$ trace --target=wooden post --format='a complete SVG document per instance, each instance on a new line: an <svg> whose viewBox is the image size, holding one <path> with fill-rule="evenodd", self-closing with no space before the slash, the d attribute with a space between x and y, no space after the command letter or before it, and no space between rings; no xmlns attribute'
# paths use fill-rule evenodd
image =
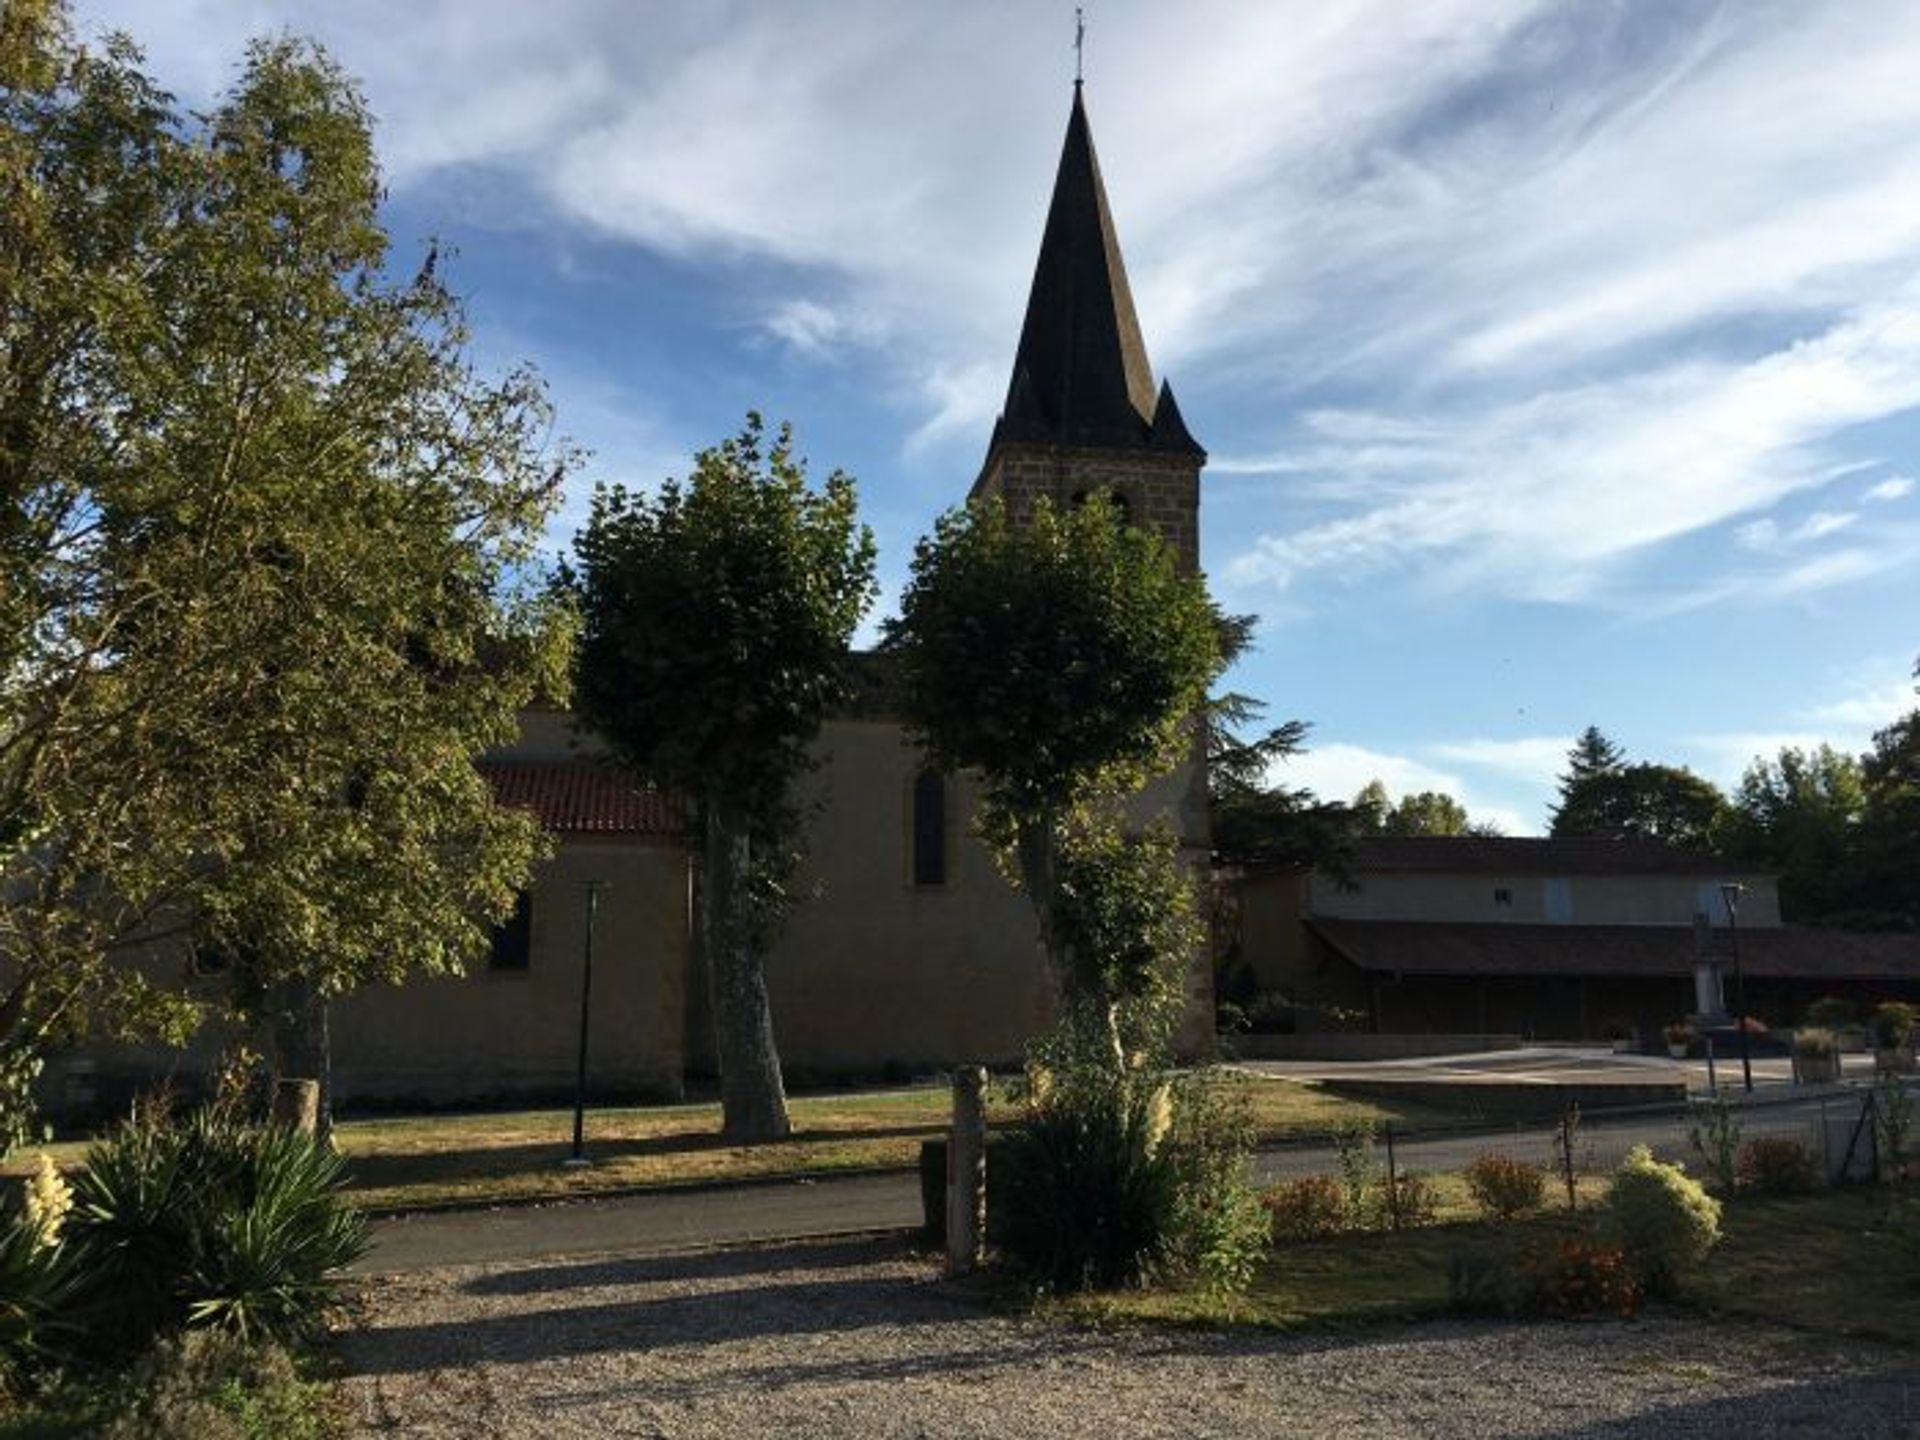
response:
<svg viewBox="0 0 1920 1440"><path fill-rule="evenodd" d="M315 1137L318 1120L320 1086L315 1079L281 1079L276 1083L271 1108L271 1122L277 1126L284 1126L310 1138Z"/></svg>
<svg viewBox="0 0 1920 1440"><path fill-rule="evenodd" d="M961 1066L954 1074L952 1123L947 1150L946 1244L947 1256L946 1273L952 1278L977 1270L984 1256L986 1208L985 1096L987 1072L980 1066Z"/></svg>

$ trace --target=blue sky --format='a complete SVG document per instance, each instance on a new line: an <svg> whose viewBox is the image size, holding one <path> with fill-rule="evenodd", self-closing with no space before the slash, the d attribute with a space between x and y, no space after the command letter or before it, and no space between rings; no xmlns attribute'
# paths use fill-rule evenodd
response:
<svg viewBox="0 0 1920 1440"><path fill-rule="evenodd" d="M1101 0L1088 6L1087 103L1150 354L1213 460L1203 479L1203 563L1223 604L1262 616L1259 646L1231 683L1314 725L1314 749L1284 777L1342 797L1376 774L1394 791L1443 787L1512 833L1537 833L1570 736L1595 722L1640 758L1686 764L1728 785L1754 753L1825 740L1853 749L1914 702L1910 672L1920 641L1920 11L1910 0L1531 3L1526 0L1280 0L1260 5ZM434 234L450 245L485 364L530 360L548 377L563 430L596 452L554 533L564 544L596 479L654 481L735 428L748 407L791 420L814 467L857 476L891 604L917 536L971 484L1004 388L1070 98L1072 5L1009 0L940 7L889 0L543 1L75 0L82 31L132 30L163 82L200 104L227 82L248 36L282 28L317 36L364 85L376 113L401 263Z"/></svg>

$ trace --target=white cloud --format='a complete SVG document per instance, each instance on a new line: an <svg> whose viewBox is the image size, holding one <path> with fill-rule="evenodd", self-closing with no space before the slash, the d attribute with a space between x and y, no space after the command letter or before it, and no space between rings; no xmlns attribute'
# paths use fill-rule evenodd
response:
<svg viewBox="0 0 1920 1440"><path fill-rule="evenodd" d="M1525 783L1537 784L1549 781L1565 768L1568 753L1573 743L1573 736L1535 736L1503 740L1483 739L1438 743L1430 747L1433 754L1454 763L1495 773Z"/></svg>
<svg viewBox="0 0 1920 1440"><path fill-rule="evenodd" d="M1397 442L1383 452L1371 437L1352 447L1309 416L1314 465L1385 493L1361 512L1283 536L1266 535L1226 567L1233 581L1285 586L1303 573L1336 566L1349 573L1414 562L1451 566L1451 577L1537 600L1588 598L1616 564L1643 549L1767 504L1820 481L1829 463L1817 447L1836 430L1920 405L1920 286L1832 324L1821 333L1740 365L1682 362L1614 381L1549 392L1484 410L1429 419L1426 438ZM1862 551L1850 574L1869 569L1876 551ZM1839 527L1827 516L1808 535Z"/></svg>
<svg viewBox="0 0 1920 1440"><path fill-rule="evenodd" d="M1848 735L1858 740L1920 705L1910 657L1903 659L1884 657L1863 665L1837 698L1814 705L1801 712L1802 719L1833 734Z"/></svg>
<svg viewBox="0 0 1920 1440"><path fill-rule="evenodd" d="M1865 501L1885 503L1901 499L1913 491L1916 482L1912 477L1902 475L1891 477L1872 486L1862 495Z"/></svg>
<svg viewBox="0 0 1920 1440"><path fill-rule="evenodd" d="M797 354L812 360L832 359L850 344L872 344L878 337L875 328L846 312L808 298L795 298L779 303L763 323L765 329Z"/></svg>
<svg viewBox="0 0 1920 1440"><path fill-rule="evenodd" d="M1274 428L1235 435L1215 473L1293 470L1296 493L1342 507L1296 533L1270 535L1232 561L1231 582L1280 586L1308 572L1406 567L1441 583L1547 600L1616 599L1624 561L1680 536L1739 518L1774 525L1748 534L1769 544L1798 533L1769 507L1834 475L1846 429L1920 405L1920 151L1920 8L1900 0L1590 7L1539 0L1338 0L1313 7L1113 0L1090 36L1088 98L1147 336L1193 412L1194 389L1258 397ZM1065 105L1068 25L1054 7L909 7L869 0L819 7L557 0L534 6L438 0L398 7L376 0L79 0L90 24L118 18L153 44L156 69L200 99L227 77L245 33L312 28L367 85L395 188L456 175L492 196L491 222L594 232L703 266L773 262L766 331L809 356L869 346L900 379L903 445L976 445L1000 398ZM1910 532L1820 553L1826 531L1762 571L1737 547L1678 606L1846 585L1913 561L1920 545ZM1895 476L1867 494L1897 500L1912 483Z"/></svg>
<svg viewBox="0 0 1920 1440"><path fill-rule="evenodd" d="M1773 759L1784 749L1813 750L1823 743L1832 743L1828 736L1808 731L1738 731L1701 734L1685 737L1678 744L1682 761L1699 774L1728 791L1735 787L1747 768L1756 758Z"/></svg>
<svg viewBox="0 0 1920 1440"><path fill-rule="evenodd" d="M1313 744L1306 753L1276 763L1269 772L1272 783L1295 787L1304 786L1325 799L1347 801L1372 780L1380 780L1394 799L1413 793L1437 790L1457 798L1467 809L1471 819L1493 823L1505 834L1527 834L1531 826L1517 810L1482 796L1455 774L1426 764L1412 757L1345 743Z"/></svg>

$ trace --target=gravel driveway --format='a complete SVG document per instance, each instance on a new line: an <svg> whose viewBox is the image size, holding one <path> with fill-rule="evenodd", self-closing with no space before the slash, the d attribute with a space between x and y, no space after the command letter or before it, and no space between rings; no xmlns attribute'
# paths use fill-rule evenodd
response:
<svg viewBox="0 0 1920 1440"><path fill-rule="evenodd" d="M341 1338L356 1434L434 1437L859 1436L916 1437L1359 1437L1363 1440L1488 1440L1492 1437L1920 1437L1920 1356L1899 1349L1815 1339L1766 1327L1657 1316L1632 1323L1514 1325L1450 1320L1356 1334L1084 1333L990 1311L895 1242L859 1241L648 1258L462 1267L408 1274L369 1286L359 1327Z"/></svg>

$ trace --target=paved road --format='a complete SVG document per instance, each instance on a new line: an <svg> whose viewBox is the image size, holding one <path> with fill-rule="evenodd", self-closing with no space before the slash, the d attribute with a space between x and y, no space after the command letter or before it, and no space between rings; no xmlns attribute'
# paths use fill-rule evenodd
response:
<svg viewBox="0 0 1920 1440"><path fill-rule="evenodd" d="M400 1217L374 1223L372 1249L356 1268L361 1273L416 1271L442 1266L596 1254L652 1255L698 1248L916 1227L922 1220L917 1175L892 1174L650 1194L599 1200ZM1538 1126L1406 1139L1395 1144L1398 1167L1429 1172L1458 1169L1489 1148L1543 1165L1554 1162L1553 1129ZM1848 1122L1858 1114L1859 1099L1848 1091L1755 1107L1742 1117L1748 1134L1792 1134L1819 1154L1843 1150ZM1664 1113L1610 1119L1590 1115L1582 1127L1578 1152L1586 1169L1611 1168L1632 1144L1646 1143L1668 1158L1686 1157L1686 1118ZM1281 1147L1259 1153L1252 1167L1260 1180L1334 1171L1335 1155L1327 1147ZM1839 1128L1823 1141L1818 1123L1823 1103Z"/></svg>
<svg viewBox="0 0 1920 1440"><path fill-rule="evenodd" d="M652 1255L696 1248L845 1234L919 1225L921 1212L917 1175L886 1175L649 1194L609 1199L398 1217L374 1222L372 1250L353 1268L359 1273L384 1273L537 1258L603 1254Z"/></svg>

